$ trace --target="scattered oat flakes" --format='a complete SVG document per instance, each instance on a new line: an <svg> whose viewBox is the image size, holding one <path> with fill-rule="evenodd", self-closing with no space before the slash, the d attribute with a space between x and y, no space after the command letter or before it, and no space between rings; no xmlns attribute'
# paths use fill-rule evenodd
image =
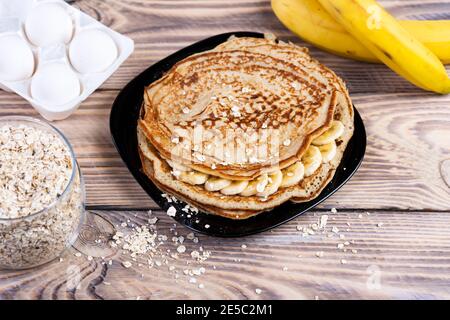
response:
<svg viewBox="0 0 450 320"><path fill-rule="evenodd" d="M153 225L157 223L158 219L157 217L153 217L153 218L148 219L148 223L152 225Z"/></svg>
<svg viewBox="0 0 450 320"><path fill-rule="evenodd" d="M323 215L320 217L319 228L320 229L326 228L324 227L327 225L328 215Z"/></svg>
<svg viewBox="0 0 450 320"><path fill-rule="evenodd" d="M167 211L167 215L171 217L175 217L176 215L176 209L172 206L170 206Z"/></svg>

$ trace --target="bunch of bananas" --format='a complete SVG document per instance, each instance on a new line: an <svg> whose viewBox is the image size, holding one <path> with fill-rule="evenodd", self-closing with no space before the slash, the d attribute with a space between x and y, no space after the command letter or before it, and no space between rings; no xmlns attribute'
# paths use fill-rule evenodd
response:
<svg viewBox="0 0 450 320"><path fill-rule="evenodd" d="M285 26L306 41L326 51L345 57L368 62L382 62L398 74L417 86L423 89L443 94L450 93L450 80L442 63L450 63L450 20L417 21L405 20L397 20L387 12L375 0L272 0L272 8L277 16Z"/></svg>

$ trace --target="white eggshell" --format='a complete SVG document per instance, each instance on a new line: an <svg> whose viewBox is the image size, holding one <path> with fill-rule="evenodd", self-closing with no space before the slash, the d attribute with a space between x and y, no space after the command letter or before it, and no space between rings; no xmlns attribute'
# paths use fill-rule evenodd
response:
<svg viewBox="0 0 450 320"><path fill-rule="evenodd" d="M81 73L92 73L101 72L108 68L118 57L118 50L116 44L109 34L103 31L96 29L88 29L81 32L75 36L70 45L69 52L69 58L74 68Z"/></svg>
<svg viewBox="0 0 450 320"><path fill-rule="evenodd" d="M80 95L81 89L80 82L76 74L67 64L60 62L52 62L41 66L32 79L30 89L32 98L41 104L45 104L47 108L50 107L56 107L71 101Z"/></svg>
<svg viewBox="0 0 450 320"><path fill-rule="evenodd" d="M35 45L41 47L61 43L68 43L72 37L73 31L73 22L67 11L60 5L53 3L43 3L32 9L28 15L25 22L25 31L29 40Z"/></svg>
<svg viewBox="0 0 450 320"><path fill-rule="evenodd" d="M17 35L8 35L0 37L0 80L13 81L23 80L32 76L34 69L34 58L33 53L26 41Z"/></svg>

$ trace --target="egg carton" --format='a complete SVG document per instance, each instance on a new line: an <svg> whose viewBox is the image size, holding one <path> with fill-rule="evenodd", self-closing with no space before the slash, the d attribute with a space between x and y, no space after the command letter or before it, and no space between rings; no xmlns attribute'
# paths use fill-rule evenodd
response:
<svg viewBox="0 0 450 320"><path fill-rule="evenodd" d="M78 108L80 104L109 78L134 50L134 41L116 32L84 13L61 0L0 0L0 88L16 93L25 99L46 119L52 121L67 118Z"/></svg>

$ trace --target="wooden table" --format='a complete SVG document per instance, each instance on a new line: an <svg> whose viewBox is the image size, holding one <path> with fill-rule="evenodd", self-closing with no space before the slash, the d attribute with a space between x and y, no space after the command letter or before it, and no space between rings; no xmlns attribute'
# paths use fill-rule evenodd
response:
<svg viewBox="0 0 450 320"><path fill-rule="evenodd" d="M137 267L124 268L121 262L128 258L106 244L95 242L99 235L108 238L117 230L124 230L120 223L129 220L137 225L145 223L148 209L152 209L159 218L157 233L171 235L174 221L158 208L128 173L112 144L108 126L110 107L119 90L130 80L150 65L180 48L214 34L239 30L272 32L283 39L306 45L283 27L273 14L268 0L127 0L78 0L74 5L103 23L134 39L136 46L135 52L111 78L84 103L73 116L56 124L69 138L74 147L86 181L88 220L76 245L64 254L63 260L34 270L0 273L0 299L30 298L35 299L205 299L209 298L238 299L258 298L271 299L417 298L421 299L450 298L450 96L439 96L416 89L383 66L356 62L336 57L311 47L312 54L343 77L347 83L355 104L364 119L368 135L368 145L365 159L357 174L337 193L314 210L272 231L240 239L222 239L198 236L203 248L213 253L203 264L206 271L195 285L181 272L177 280L166 265L150 269ZM380 1L397 17L416 19L450 19L450 1L405 1ZM1 91L0 96L0 115L38 115L28 103L16 95ZM329 214L328 228L337 227L346 239L320 234L303 237L296 227L313 223L323 214ZM190 258L187 253L172 262L181 271ZM187 228L177 225L179 235L188 233ZM336 247L347 240L346 252ZM102 256L113 263L102 263ZM259 296L255 291L256 287L262 290ZM338 213L331 213L330 208L336 208ZM187 244L188 251L195 247Z"/></svg>

